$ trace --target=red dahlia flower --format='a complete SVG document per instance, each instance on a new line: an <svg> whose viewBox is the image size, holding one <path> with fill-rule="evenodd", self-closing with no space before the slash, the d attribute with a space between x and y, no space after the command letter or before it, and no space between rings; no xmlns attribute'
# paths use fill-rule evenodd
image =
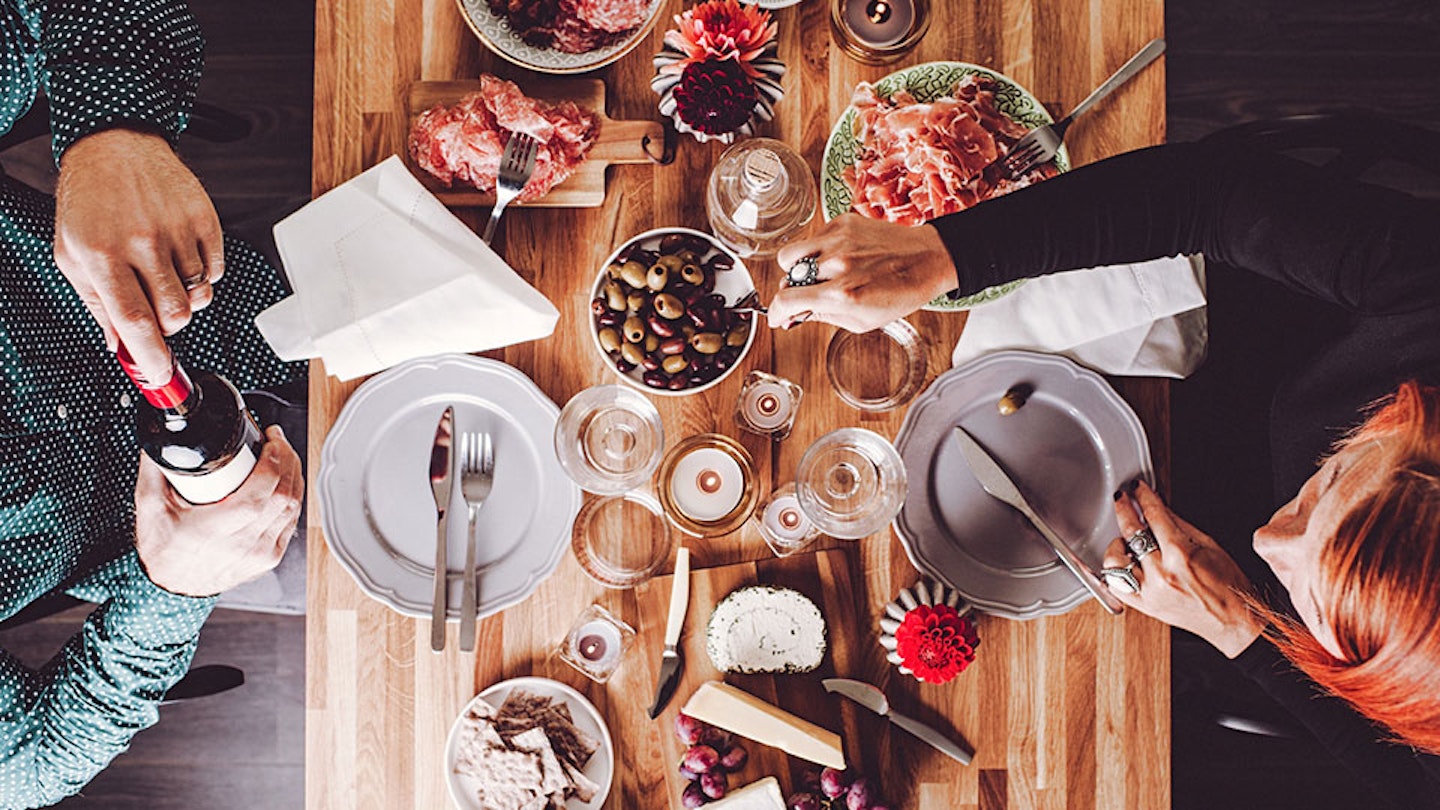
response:
<svg viewBox="0 0 1440 810"><path fill-rule="evenodd" d="M750 63L761 54L767 44L778 32L769 11L756 6L742 5L736 0L707 0L674 17L676 28L665 32L664 43L686 54L686 58L665 70L680 72L689 64L705 61L735 60L749 78L757 78L759 74Z"/></svg>
<svg viewBox="0 0 1440 810"><path fill-rule="evenodd" d="M907 613L895 633L897 652L905 666L922 682L946 683L965 670L974 659L979 640L973 620L968 616L961 616L953 607L942 605L921 605Z"/></svg>

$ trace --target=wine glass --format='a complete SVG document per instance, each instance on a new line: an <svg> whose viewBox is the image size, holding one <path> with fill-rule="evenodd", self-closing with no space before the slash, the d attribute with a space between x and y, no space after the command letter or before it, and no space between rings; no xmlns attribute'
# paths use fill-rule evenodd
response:
<svg viewBox="0 0 1440 810"><path fill-rule="evenodd" d="M567 474L584 490L600 495L615 495L634 489L648 482L659 463L664 441L663 428L658 411L646 397L626 386L604 385L583 390L566 404L556 424L554 442L557 457Z"/></svg>
<svg viewBox="0 0 1440 810"><path fill-rule="evenodd" d="M808 448L799 465L796 477L796 490L801 509L822 533L841 539L861 539L883 528L900 512L906 490L906 473L900 456L892 444L880 435L862 428L843 428L824 435Z"/></svg>

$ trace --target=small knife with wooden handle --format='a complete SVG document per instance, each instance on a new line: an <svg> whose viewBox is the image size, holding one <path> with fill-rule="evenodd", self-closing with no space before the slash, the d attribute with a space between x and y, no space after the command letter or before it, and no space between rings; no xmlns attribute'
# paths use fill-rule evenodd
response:
<svg viewBox="0 0 1440 810"><path fill-rule="evenodd" d="M690 553L688 548L681 547L677 554L664 640L665 646L663 651L655 698L648 714L654 720L662 712L678 685L683 657L678 644L689 602Z"/></svg>

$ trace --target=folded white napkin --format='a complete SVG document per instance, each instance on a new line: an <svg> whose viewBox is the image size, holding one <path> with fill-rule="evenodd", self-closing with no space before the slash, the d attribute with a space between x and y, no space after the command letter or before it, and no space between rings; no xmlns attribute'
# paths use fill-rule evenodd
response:
<svg viewBox="0 0 1440 810"><path fill-rule="evenodd" d="M995 350L1022 349L1063 355L1094 370L1111 375L1186 377L1203 361L1208 340L1203 256L1176 256L1141 263L1063 272L1030 280L1012 293L972 308L952 358L956 365Z"/></svg>
<svg viewBox="0 0 1440 810"><path fill-rule="evenodd" d="M392 157L318 198L274 226L277 249L296 293L257 315L256 326L284 361L320 357L329 373L344 380L372 373L412 358L450 352L478 352L551 335L559 312L546 298L522 280L506 263L416 180L397 157Z"/></svg>

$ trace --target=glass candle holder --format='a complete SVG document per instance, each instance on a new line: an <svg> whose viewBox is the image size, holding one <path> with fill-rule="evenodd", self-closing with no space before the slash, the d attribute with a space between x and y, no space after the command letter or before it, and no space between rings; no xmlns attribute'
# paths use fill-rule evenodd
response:
<svg viewBox="0 0 1440 810"><path fill-rule="evenodd" d="M930 25L930 0L831 0L830 22L834 39L846 54L863 63L877 65L896 61L913 49L925 35Z"/></svg>
<svg viewBox="0 0 1440 810"><path fill-rule="evenodd" d="M927 368L925 344L917 330L906 320L899 319L871 332L856 334L841 330L836 332L829 345L826 356L826 369L833 388L846 403L860 410L876 412L890 410L905 404L919 391L925 379Z"/></svg>
<svg viewBox="0 0 1440 810"><path fill-rule="evenodd" d="M645 396L627 387L616 385L605 385L585 389L571 399L562 410L554 431L554 446L557 457L565 471L582 489L596 494L611 495L628 491L648 482L659 462L664 441L663 427L658 411Z"/></svg>
<svg viewBox="0 0 1440 810"><path fill-rule="evenodd" d="M618 668L625 653L631 647L637 632L629 625L599 605L592 605L579 615L561 642L557 652L561 660L592 680L602 683L608 680Z"/></svg>
<svg viewBox="0 0 1440 810"><path fill-rule="evenodd" d="M756 513L754 519L761 535L777 557L786 557L801 551L819 537L821 533L800 506L793 482L775 490L767 501Z"/></svg>
<svg viewBox="0 0 1440 810"><path fill-rule="evenodd" d="M843 539L861 539L882 529L900 512L906 492L906 473L903 462L894 446L879 434L860 428L843 428L824 435L808 448L797 469L796 490L800 505L805 514L824 534Z"/></svg>
<svg viewBox="0 0 1440 810"><path fill-rule="evenodd" d="M803 391L800 386L784 378L759 371L752 371L747 376L738 398L735 414L735 422L743 429L777 440L787 439L792 429Z"/></svg>
<svg viewBox="0 0 1440 810"><path fill-rule="evenodd" d="M583 571L595 581L607 587L620 589L633 587L649 579L670 556L673 534L659 503L646 492L634 490L621 495L587 499L576 517L572 530L572 551Z"/></svg>
<svg viewBox="0 0 1440 810"><path fill-rule="evenodd" d="M682 532L701 537L714 537L730 533L743 525L754 510L758 499L753 461L747 451L736 441L720 434L700 434L681 441L665 456L658 473L658 495L665 514Z"/></svg>

